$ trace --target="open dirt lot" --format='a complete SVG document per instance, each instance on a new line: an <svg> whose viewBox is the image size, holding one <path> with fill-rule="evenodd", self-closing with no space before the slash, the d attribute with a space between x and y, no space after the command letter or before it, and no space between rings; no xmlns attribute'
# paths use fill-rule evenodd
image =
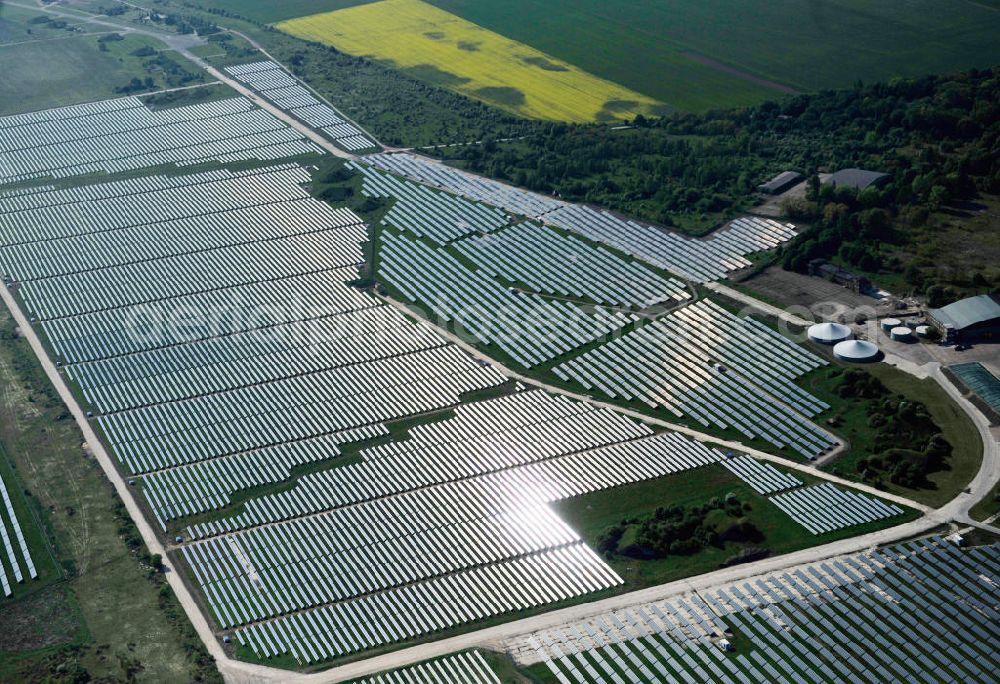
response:
<svg viewBox="0 0 1000 684"><path fill-rule="evenodd" d="M824 279L791 272L777 266L766 269L759 274L741 282L740 286L755 293L764 300L779 306L807 307L815 317L827 319L837 319L843 314L848 321L853 321L853 311L864 310L870 315L889 315L892 311L892 303L857 294L837 284Z"/></svg>

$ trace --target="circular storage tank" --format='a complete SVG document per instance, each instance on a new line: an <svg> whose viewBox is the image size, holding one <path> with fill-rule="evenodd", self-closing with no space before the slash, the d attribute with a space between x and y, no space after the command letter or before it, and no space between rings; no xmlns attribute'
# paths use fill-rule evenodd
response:
<svg viewBox="0 0 1000 684"><path fill-rule="evenodd" d="M918 336L924 338L928 337L930 333L930 326L926 325L920 325L916 327L915 331Z"/></svg>
<svg viewBox="0 0 1000 684"><path fill-rule="evenodd" d="M908 327L902 326L891 328L890 333L891 339L898 341L911 341L913 338L913 333Z"/></svg>
<svg viewBox="0 0 1000 684"><path fill-rule="evenodd" d="M850 328L841 324L830 322L825 322L812 325L808 330L808 337L815 342L831 345L852 338L853 334Z"/></svg>
<svg viewBox="0 0 1000 684"><path fill-rule="evenodd" d="M900 327L903 325L901 320L894 318L886 318L881 321L881 326L884 332L890 332L893 328Z"/></svg>
<svg viewBox="0 0 1000 684"><path fill-rule="evenodd" d="M844 361L856 363L867 362L875 360L879 354L879 350L877 346L870 342L859 340L848 340L839 343L834 346L833 353L836 358Z"/></svg>

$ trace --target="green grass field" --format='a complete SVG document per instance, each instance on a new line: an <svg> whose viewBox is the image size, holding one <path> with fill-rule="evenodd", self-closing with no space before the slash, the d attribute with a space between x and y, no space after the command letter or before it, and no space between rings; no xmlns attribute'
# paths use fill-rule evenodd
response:
<svg viewBox="0 0 1000 684"><path fill-rule="evenodd" d="M974 520L983 521L999 513L1000 513L1000 484L996 484L988 495L974 506L970 511L970 515Z"/></svg>
<svg viewBox="0 0 1000 684"><path fill-rule="evenodd" d="M489 3L476 0L430 0L433 4L498 33L520 41L595 74L684 110L703 110L747 103L782 94L749 78L766 79L803 91L848 86L859 78L868 81L989 66L1000 61L1000 13L995 4L961 0L912 0L874 4L862 0L778 1L699 0L653 3L642 0L621 0L612 4L599 0L513 0ZM744 73L741 79L725 67Z"/></svg>
<svg viewBox="0 0 1000 684"><path fill-rule="evenodd" d="M0 14L0 115L31 111L120 96L115 90L129 83L132 78L153 78L154 89L173 85L162 71L149 71L143 64L150 58L132 54L145 46L158 51L163 49L163 44L150 37L134 34L123 35L123 40L107 41L102 51L100 38L111 33L98 27L100 35L89 35L95 28L68 22L66 27L58 28L50 22L40 24L32 22L32 18L45 15L4 6ZM192 77L202 81L201 74L185 60L174 58Z"/></svg>

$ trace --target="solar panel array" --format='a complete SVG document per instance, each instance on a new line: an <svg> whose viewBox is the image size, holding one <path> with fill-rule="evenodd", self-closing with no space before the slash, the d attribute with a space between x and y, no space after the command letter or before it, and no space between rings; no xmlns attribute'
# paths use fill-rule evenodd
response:
<svg viewBox="0 0 1000 684"><path fill-rule="evenodd" d="M432 185L456 194L508 210L512 213L533 218L537 218L563 205L561 201L550 198L490 179L474 175L414 154L395 153L366 155L362 161L377 168Z"/></svg>
<svg viewBox="0 0 1000 684"><path fill-rule="evenodd" d="M721 460L721 465L750 485L758 494L766 495L801 486L802 482L796 478L779 470L769 463L757 460L747 456L741 455Z"/></svg>
<svg viewBox="0 0 1000 684"><path fill-rule="evenodd" d="M351 601L333 604L241 628L236 633L238 640L260 656L268 657L289 653L301 663L308 664L413 638L471 622L544 605L616 586L622 581L584 544L559 547L506 562L480 566L460 573L438 576L426 581L363 596Z"/></svg>
<svg viewBox="0 0 1000 684"><path fill-rule="evenodd" d="M453 417L411 428L406 439L362 449L357 462L300 477L289 490L251 499L239 515L191 525L182 551L220 624L264 658L288 652L304 664L619 585L622 581L546 505L552 501L715 463L721 456L716 451L674 433L653 434L649 428L612 411L538 391L525 391L456 407Z"/></svg>
<svg viewBox="0 0 1000 684"><path fill-rule="evenodd" d="M471 651L448 656L409 667L402 668L362 679L354 680L352 684L501 684L501 680L488 664L479 651Z"/></svg>
<svg viewBox="0 0 1000 684"><path fill-rule="evenodd" d="M148 109L140 98L127 98L61 108L32 114L0 117L0 184L45 177L63 178L96 173L116 173L171 164L180 166L213 161L275 160L324 151L276 118L240 97L155 111Z"/></svg>
<svg viewBox="0 0 1000 684"><path fill-rule="evenodd" d="M493 231L507 224L508 218L500 210L475 203L459 197L436 191L424 185L416 184L391 174L383 173L364 165L350 162L346 166L362 173L364 177L362 194L367 197L391 198L395 201L380 223L419 237L425 237L439 244L444 244L471 234Z"/></svg>
<svg viewBox="0 0 1000 684"><path fill-rule="evenodd" d="M749 438L761 438L780 448L787 447L809 458L833 446L833 438L808 420L829 406L793 383L794 379L826 363L749 316L740 318L706 299L676 311L555 367L552 371L565 381L575 381L589 390L596 389L611 397L664 408L679 416L689 416L706 426L734 429Z"/></svg>
<svg viewBox="0 0 1000 684"><path fill-rule="evenodd" d="M636 320L634 315L611 311L598 306L589 313L573 303L557 300L549 300L531 293L519 293L504 287L480 271L473 272L446 251L403 236L398 236L386 230L382 232L378 266L379 275L412 302L428 307L442 325L452 325L482 345L495 345L526 369L555 359L624 327Z"/></svg>
<svg viewBox="0 0 1000 684"><path fill-rule="evenodd" d="M797 235L793 226L770 219L751 217L738 219L702 240L693 239L652 226L621 218L609 212L597 210L583 205L566 205L546 215L544 221L559 227L608 244L658 267L666 269L695 282L718 280L726 276L727 272L750 266L751 262L744 255L774 248Z"/></svg>
<svg viewBox="0 0 1000 684"><path fill-rule="evenodd" d="M867 523L903 514L903 510L896 505L854 492L841 489L830 483L824 483L819 485L797 489L771 497L771 501L785 512L796 522L814 534L820 534L860 524Z"/></svg>
<svg viewBox="0 0 1000 684"><path fill-rule="evenodd" d="M239 515L188 527L188 534L195 539L362 503L380 497L400 495L425 487L474 478L477 493L482 487L521 488L528 504L544 503L599 489L697 467L721 458L718 453L671 433L652 435L648 429L612 412L533 391L502 399L458 406L455 418L438 424L440 430L458 432L456 436L432 434L413 428L410 441L362 450L363 462L303 476L292 489L250 501ZM467 482L448 490L459 496L473 485Z"/></svg>
<svg viewBox="0 0 1000 684"><path fill-rule="evenodd" d="M616 587L623 580L548 507L553 501L713 464L725 466L775 502L815 533L873 519L873 511L898 508L828 486L814 487L747 457L731 458L675 433L658 433L613 411L532 390L464 405L463 396L504 384L504 376L355 286L369 234L358 215L313 199L303 187L312 178L301 166L285 164L247 170L148 176L66 188L47 186L0 193L0 268L93 414L106 443L136 479L161 527L190 518L181 551L213 617L261 658L289 654L301 663L313 663ZM638 321L637 316L516 291L501 280L546 294L638 308L689 297L682 284L588 242L536 224L512 224L504 212L355 164L365 175L365 195L394 198L382 232L379 273L394 287L484 345L495 345L526 368L547 363ZM739 319L708 303L698 303L624 337L643 336L614 375L595 364L620 351L612 342L560 367L564 379L604 380L603 391L636 390L633 397L811 454L830 444L806 418L826 407L791 381L822 362L750 319ZM134 97L0 119L0 182L218 161L282 159L322 150L242 98L153 112ZM671 245L668 261L587 225L575 207L401 155L376 156L374 164L439 179L447 188L549 221L584 221L570 228L695 280L738 266L742 254L788 239L777 226L750 221L713 236L713 248ZM229 68L229 72L347 149L369 149L373 143L271 62ZM3 480L0 525L8 565L0 565L5 596L23 577L15 549L31 577L37 576ZM405 670L401 681L494 681L479 654L465 654ZM387 423L451 408L452 417L410 428L406 438L391 441ZM291 479L296 469L328 466L229 510L239 493ZM741 347L751 335L766 339L768 354L746 353ZM381 438L342 464L344 444ZM700 344L680 352L674 344L692 334Z"/></svg>
<svg viewBox="0 0 1000 684"><path fill-rule="evenodd" d="M427 327L410 322L375 298L350 286L364 257L361 244L369 238L359 216L311 198L302 186L310 177L302 168L284 166L238 173L222 171L112 183L65 191L48 190L0 200L0 263L94 413L107 444L133 474L151 473L146 491L160 521L226 504L234 491L284 479L295 465L336 457L338 443L383 434L382 422L453 405L464 393L498 385L505 379L492 369L481 366Z"/></svg>
<svg viewBox="0 0 1000 684"><path fill-rule="evenodd" d="M609 245L653 265L695 282L718 280L730 271L749 266L746 255L775 247L795 237L797 233L793 225L763 218L749 217L737 219L705 239L694 239L656 227L621 218L609 212L553 199L471 174L407 153L366 155L364 162L382 170L394 172L509 211L535 219Z"/></svg>
<svg viewBox="0 0 1000 684"><path fill-rule="evenodd" d="M768 463L743 455L728 454L719 463L750 486L756 492L764 496L792 519L812 533L818 535L854 526L892 518L904 512L901 508L873 497L842 489L828 482L817 485L803 486L803 482Z"/></svg>
<svg viewBox="0 0 1000 684"><path fill-rule="evenodd" d="M638 262L630 262L601 247L594 248L582 241L535 223L522 223L489 235L470 238L455 243L456 248L479 268L492 277L499 277L511 284L522 284L533 291L548 295L583 298L595 303L630 307L647 308L657 304L679 302L691 298L682 282L660 276Z"/></svg>
<svg viewBox="0 0 1000 684"><path fill-rule="evenodd" d="M16 583L23 583L25 573L32 579L37 579L38 575L19 521L17 517L5 482L0 475L0 496L4 505L0 509L0 541L5 549L0 557L0 587L3 591L5 597L11 596L13 591L11 580ZM6 566L2 560L6 558ZM8 577L8 569L12 575Z"/></svg>
<svg viewBox="0 0 1000 684"><path fill-rule="evenodd" d="M233 495L238 492L260 486L289 480L295 467L327 460L341 456L341 444L388 436L388 429L381 423L270 446L184 465L146 473L141 481L148 501L159 520L165 522L197 514L220 510L231 504Z"/></svg>
<svg viewBox="0 0 1000 684"><path fill-rule="evenodd" d="M668 601L641 605L532 635L512 645L525 660L541 661L560 684L675 682L827 682L854 681L993 682L1000 665L1000 654L994 646L1000 633L1000 545L994 544L962 552L939 537L834 559L686 595ZM722 637L732 640L732 632L739 634L735 650L725 653L718 644Z"/></svg>
<svg viewBox="0 0 1000 684"><path fill-rule="evenodd" d="M296 79L271 60L226 67L226 72L277 106L313 128L321 131L341 147L352 152L373 149L377 146L363 131L347 121L331 107L318 99Z"/></svg>

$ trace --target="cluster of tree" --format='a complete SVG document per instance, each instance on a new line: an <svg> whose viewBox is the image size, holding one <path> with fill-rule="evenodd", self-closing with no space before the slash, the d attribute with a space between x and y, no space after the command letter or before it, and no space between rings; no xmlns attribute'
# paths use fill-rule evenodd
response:
<svg viewBox="0 0 1000 684"><path fill-rule="evenodd" d="M137 77L133 77L128 83L115 89L115 92L121 94L133 94L154 89L155 83L152 77L148 77L141 79Z"/></svg>
<svg viewBox="0 0 1000 684"><path fill-rule="evenodd" d="M839 396L843 398L860 399L880 399L885 397L889 394L888 390L880 380L873 375L857 368L848 368L842 372L840 381L836 390Z"/></svg>
<svg viewBox="0 0 1000 684"><path fill-rule="evenodd" d="M657 508L650 517L627 519L605 531L598 540L597 547L599 551L609 557L616 554L641 560L660 559L672 555L692 555L709 546L721 548L728 542L749 543L762 541L763 536L753 523L745 519L744 515L750 504L742 504L735 495L730 494L723 500L716 497L701 506L685 507L677 505ZM713 513L717 511L724 511L727 522L721 524Z"/></svg>
<svg viewBox="0 0 1000 684"><path fill-rule="evenodd" d="M143 62L143 67L147 72L158 73L167 87L179 87L201 82L204 78L201 73L192 71L187 68L180 62L172 57L166 52L156 52L153 56Z"/></svg>
<svg viewBox="0 0 1000 684"><path fill-rule="evenodd" d="M968 272L960 274L940 274L933 259L913 260L905 268L895 254L897 246L907 246L932 214L948 203L975 198L979 193L1000 193L1000 158L994 153L1000 141L1000 68L948 76L901 80L843 91L830 91L763 108L772 113L770 125L756 118L751 127L767 126L783 135L806 135L806 127L837 131L844 142L855 141L858 147L843 158L831 157L825 164L831 168L855 165L886 171L891 175L887 185L858 192L819 185L818 179L813 180L805 200L787 206L790 214L813 225L806 235L784 249L783 266L804 273L811 258L836 256L845 263L867 272L901 271L913 290L935 300L934 306L955 298L963 291L989 291L1000 286L1000 273Z"/></svg>
<svg viewBox="0 0 1000 684"><path fill-rule="evenodd" d="M43 25L49 28L60 29L67 28L68 25L66 21L61 19L56 19L48 15L37 15L28 20L28 23L32 25Z"/></svg>
<svg viewBox="0 0 1000 684"><path fill-rule="evenodd" d="M357 191L360 177L346 167L344 160L340 159L331 159L323 162L315 176L315 180L311 189L314 196L333 203L344 204L361 215L369 224L377 223L378 213L388 208L388 199L378 197L366 197Z"/></svg>
<svg viewBox="0 0 1000 684"><path fill-rule="evenodd" d="M199 73L191 71L164 52L159 52L152 47L147 45L132 51L132 56L143 58L148 58L143 61L143 67L149 74L157 74L168 88L180 87L200 82L205 78ZM133 77L127 84L116 88L116 92L122 94L133 94L153 90L156 86L156 81L152 75L144 78Z"/></svg>
<svg viewBox="0 0 1000 684"><path fill-rule="evenodd" d="M124 37L118 33L112 33L101 36L98 40L99 51L109 52L108 43L123 41Z"/></svg>
<svg viewBox="0 0 1000 684"><path fill-rule="evenodd" d="M742 208L747 202L759 177L767 167L766 162L753 158L741 159L747 142L742 136L676 136L657 126L617 130L604 126L583 126L554 123L540 126L537 131L520 140L504 143L487 140L483 144L443 150L463 167L543 193L556 195L569 200L599 204L666 225L674 225L677 214L710 215Z"/></svg>
<svg viewBox="0 0 1000 684"><path fill-rule="evenodd" d="M898 485L913 488L931 487L928 475L946 468L953 447L940 432L931 415L922 403L892 395L876 377L859 369L847 369L836 390L841 397L864 401L868 425L873 431L872 455L858 460L856 468L864 480L879 483L886 479Z"/></svg>

